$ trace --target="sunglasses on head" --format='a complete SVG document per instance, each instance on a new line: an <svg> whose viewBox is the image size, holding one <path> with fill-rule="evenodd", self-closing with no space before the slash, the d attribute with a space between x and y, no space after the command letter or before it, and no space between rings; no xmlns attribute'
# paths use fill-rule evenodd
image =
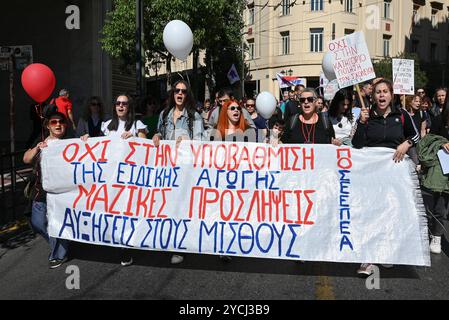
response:
<svg viewBox="0 0 449 320"><path fill-rule="evenodd" d="M185 94L187 93L187 89L181 89L177 88L174 90L176 94L183 93L181 94Z"/></svg>
<svg viewBox="0 0 449 320"><path fill-rule="evenodd" d="M66 124L65 120L59 119L51 119L49 122L49 123L51 126L55 126L59 124L61 125L65 125Z"/></svg>
<svg viewBox="0 0 449 320"><path fill-rule="evenodd" d="M308 97L306 98L301 98L299 99L300 103L305 103L306 101L310 103L312 103L316 100L315 99L314 97Z"/></svg>
<svg viewBox="0 0 449 320"><path fill-rule="evenodd" d="M128 106L129 104L129 102L125 101L118 101L115 103L115 107L116 105L117 107L122 105L124 106Z"/></svg>

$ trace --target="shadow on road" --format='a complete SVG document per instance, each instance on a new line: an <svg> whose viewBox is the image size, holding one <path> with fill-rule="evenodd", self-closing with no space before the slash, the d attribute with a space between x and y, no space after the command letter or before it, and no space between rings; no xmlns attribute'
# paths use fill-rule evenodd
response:
<svg viewBox="0 0 449 320"><path fill-rule="evenodd" d="M339 277L358 278L356 271L360 265L356 264L309 262L302 263L294 261L235 257L229 262L225 262L217 256L210 255L188 254L184 255L184 263L177 265L171 265L170 260L172 253L166 252L131 250L134 260L135 265L152 267L157 268L168 268L190 270L263 274L312 276L322 276ZM70 249L70 258L74 260L91 261L105 263L120 264L120 249L116 248L96 246L77 243L72 243ZM391 269L387 269L381 268L383 278L407 279L419 279L416 267L406 266L397 266Z"/></svg>
<svg viewBox="0 0 449 320"><path fill-rule="evenodd" d="M12 235L8 236L8 238L2 239L0 239L0 253L0 259L7 251L12 250L26 245L30 242L36 238L36 234L32 231L31 227L28 226L23 228L19 232Z"/></svg>

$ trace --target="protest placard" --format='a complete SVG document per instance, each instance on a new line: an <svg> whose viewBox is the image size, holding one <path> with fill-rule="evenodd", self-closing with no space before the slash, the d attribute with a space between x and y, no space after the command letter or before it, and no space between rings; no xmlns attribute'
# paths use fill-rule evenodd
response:
<svg viewBox="0 0 449 320"><path fill-rule="evenodd" d="M415 79L414 60L404 59L392 59L393 76L394 88L394 94L403 95L415 95Z"/></svg>
<svg viewBox="0 0 449 320"><path fill-rule="evenodd" d="M358 84L375 78L376 76L365 39L363 32L357 32L336 40L331 41L328 46L329 51L333 53L333 63L334 69L340 88L344 88Z"/></svg>
<svg viewBox="0 0 449 320"><path fill-rule="evenodd" d="M430 262L425 212L417 202L419 190L416 180L411 175L414 166L408 161L397 164L392 161L394 150L376 148L359 150L329 145L283 145L276 148L263 144L236 142L182 142L178 148L174 142L163 143L157 148L149 141L144 139L94 138L85 143L78 140L62 140L53 142L43 152L42 163L43 185L47 193L50 236L93 244L149 250L294 260L358 263L363 262L428 266Z"/></svg>

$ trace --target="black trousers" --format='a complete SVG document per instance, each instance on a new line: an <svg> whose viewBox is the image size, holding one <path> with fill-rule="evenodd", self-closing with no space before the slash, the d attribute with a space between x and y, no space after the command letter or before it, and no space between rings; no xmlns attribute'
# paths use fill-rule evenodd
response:
<svg viewBox="0 0 449 320"><path fill-rule="evenodd" d="M434 236L443 236L445 231L444 226L444 222L447 216L449 209L449 194L443 193L434 192L430 190L423 187L422 190L422 194L428 218L429 218L429 225L430 233Z"/></svg>

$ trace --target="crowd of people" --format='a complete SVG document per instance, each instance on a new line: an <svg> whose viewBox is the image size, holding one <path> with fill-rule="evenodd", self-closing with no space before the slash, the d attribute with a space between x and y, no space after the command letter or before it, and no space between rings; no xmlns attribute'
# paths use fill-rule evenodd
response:
<svg viewBox="0 0 449 320"><path fill-rule="evenodd" d="M356 91L345 89L338 91L332 101L327 101L313 89L297 86L291 91L285 91L273 116L269 119L265 119L257 113L256 97L247 97L238 101L230 89L223 89L216 92L214 102L209 99L202 104L197 104L187 81L178 81L173 85L163 109L159 108L155 99L148 98L140 118L136 116L136 109L130 96L123 93L117 97L112 107L112 120L105 119L105 108L100 97L93 97L89 100L84 113L76 126L74 120L66 90L61 90L60 104L66 106L45 116L44 127L47 131L44 137L25 153L24 162L35 164L36 180L31 219L33 227L49 241L51 249L49 260L50 268L55 268L63 264L67 256L67 241L50 238L46 231L46 215L45 192L42 188L39 165L41 150L47 147L48 140L65 138L68 130L72 129L76 135L85 141L91 137L116 135L124 139L135 137L152 139L155 146L166 140L180 141L185 140L218 141L236 141L273 144L331 144L356 148L383 147L396 150L391 161L402 162L407 154L415 162L422 186L422 193L429 219L430 251L435 254L441 254L441 239L445 232L444 224L449 208L449 178L442 173L436 153L443 148L449 153L449 106L447 89L439 88L432 99L423 88L418 89L416 95L403 98L394 95L392 82L380 78L361 85L360 96ZM374 269L372 264L366 262L358 269L359 274L370 275ZM122 265L126 266L133 262L130 250L122 250ZM171 264L183 263L184 256L176 254L171 257Z"/></svg>

